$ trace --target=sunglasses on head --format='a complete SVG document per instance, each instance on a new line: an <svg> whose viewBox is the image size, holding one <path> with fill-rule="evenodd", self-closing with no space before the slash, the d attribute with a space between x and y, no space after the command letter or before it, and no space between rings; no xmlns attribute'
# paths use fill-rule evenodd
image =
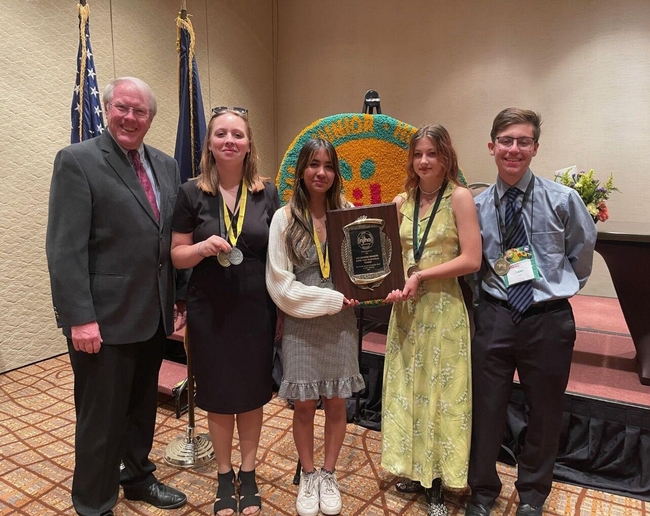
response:
<svg viewBox="0 0 650 516"><path fill-rule="evenodd" d="M219 106L221 107L216 107L212 109L212 113L215 115L219 115L224 113L228 111L234 111L243 115L246 116L248 115L248 109L243 107L237 107Z"/></svg>

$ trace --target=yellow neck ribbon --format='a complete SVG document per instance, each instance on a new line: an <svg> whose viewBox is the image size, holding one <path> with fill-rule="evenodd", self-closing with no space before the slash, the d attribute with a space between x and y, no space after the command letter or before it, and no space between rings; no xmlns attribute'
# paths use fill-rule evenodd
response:
<svg viewBox="0 0 650 516"><path fill-rule="evenodd" d="M323 280L327 280L330 276L330 265L328 253L328 245L325 246L325 253L323 253L320 241L316 230L314 221L310 214L306 212L306 215L309 219L311 221L313 237L319 261L319 264Z"/></svg>
<svg viewBox="0 0 650 516"><path fill-rule="evenodd" d="M245 184L241 184L241 196L238 204L239 208L237 216L236 229L238 233L234 234L232 221L230 217L230 213L224 196L222 195L224 210L224 217L227 229L227 239L233 247L235 246L242 230L245 215L247 200L247 188ZM235 208L233 211L236 212L237 208L237 202Z"/></svg>

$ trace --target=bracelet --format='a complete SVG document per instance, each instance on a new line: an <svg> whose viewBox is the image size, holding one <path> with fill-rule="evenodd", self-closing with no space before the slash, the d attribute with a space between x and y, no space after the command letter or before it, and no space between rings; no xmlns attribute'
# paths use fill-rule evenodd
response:
<svg viewBox="0 0 650 516"><path fill-rule="evenodd" d="M206 258L206 256L202 255L201 252L201 247L204 242L205 241L203 241L199 243L197 251L199 256L203 258Z"/></svg>
<svg viewBox="0 0 650 516"><path fill-rule="evenodd" d="M414 274L417 278L418 279L418 283L421 284L422 282L421 273L420 271L416 271Z"/></svg>

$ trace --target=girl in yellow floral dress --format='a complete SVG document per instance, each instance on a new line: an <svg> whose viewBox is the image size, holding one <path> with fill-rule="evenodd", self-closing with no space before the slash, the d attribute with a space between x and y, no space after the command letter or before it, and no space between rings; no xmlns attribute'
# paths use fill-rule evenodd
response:
<svg viewBox="0 0 650 516"><path fill-rule="evenodd" d="M402 492L426 491L429 516L447 515L442 492L442 484L451 488L466 487L471 435L471 399L470 332L468 316L457 277L477 271L481 263L481 241L475 207L471 193L460 184L457 158L447 130L438 124L420 127L410 141L405 192L396 197L406 283L404 289L393 291L386 300L394 303L387 336L382 401L382 467L403 478L396 486Z"/></svg>

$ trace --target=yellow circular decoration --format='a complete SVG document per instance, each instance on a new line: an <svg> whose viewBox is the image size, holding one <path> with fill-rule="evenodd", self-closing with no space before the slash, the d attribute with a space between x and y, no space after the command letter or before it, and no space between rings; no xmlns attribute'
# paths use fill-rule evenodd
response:
<svg viewBox="0 0 650 516"><path fill-rule="evenodd" d="M358 206L390 202L398 193L402 192L406 176L405 166L408 158L408 146L410 139L416 128L385 115L354 114L353 113L334 115L318 120L306 128L297 136L289 147L282 161L276 182L282 204L287 203L291 197L295 174L295 165L300 149L309 139L319 137L330 141L336 149L339 158L345 194L348 200Z"/></svg>
<svg viewBox="0 0 650 516"><path fill-rule="evenodd" d="M376 115L347 113L334 115L317 120L302 131L293 141L284 155L276 181L281 203L286 204L291 198L295 176L295 166L300 150L309 139L322 138L330 141L336 150L339 158L345 196L351 202L357 206L392 202L395 196L404 191L409 141L418 128L384 115ZM462 171L458 171L461 183L466 184Z"/></svg>

